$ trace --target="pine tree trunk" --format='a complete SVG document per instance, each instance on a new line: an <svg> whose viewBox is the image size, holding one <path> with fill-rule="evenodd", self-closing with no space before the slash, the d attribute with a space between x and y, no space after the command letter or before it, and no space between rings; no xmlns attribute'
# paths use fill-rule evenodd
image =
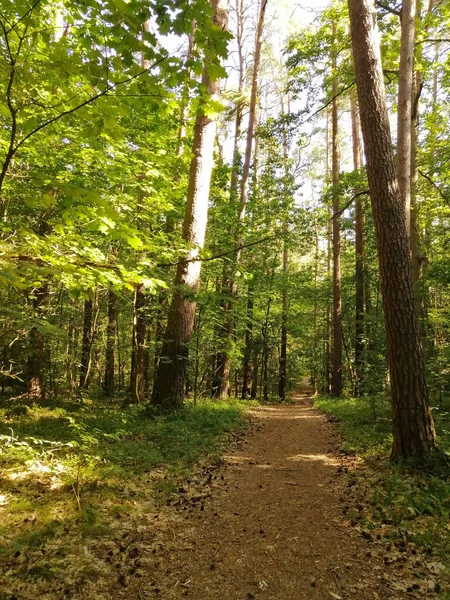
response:
<svg viewBox="0 0 450 600"><path fill-rule="evenodd" d="M117 297L114 291L111 288L108 293L108 316L106 336L107 336L106 343L105 369L104 386L105 395L112 396L115 390L115 344L117 325L117 308L116 310Z"/></svg>
<svg viewBox="0 0 450 600"><path fill-rule="evenodd" d="M175 281L175 289L169 313L168 322L163 341L162 356L156 375L151 403L168 407L179 407L183 405L188 357L188 348L192 335L196 306L195 296L198 291L201 265L197 258L204 244L207 218L209 194L213 162L213 155L217 116L203 112L200 105L194 129L193 154L190 171L183 232L183 238L191 248L187 256L179 261ZM228 18L228 3L224 0L211 0L215 23L222 29L226 29ZM220 94L220 80L211 81L206 65L202 80L208 97L218 100Z"/></svg>
<svg viewBox="0 0 450 600"><path fill-rule="evenodd" d="M393 420L393 459L402 459L428 452L436 448L434 425L430 410L425 374L424 360L414 303L408 233L404 213L404 208L396 174L385 94L378 34L373 14L373 3L369 0L349 0L352 41L359 104L361 111L361 124L367 161L367 170L376 235L384 310L390 374Z"/></svg>
<svg viewBox="0 0 450 600"><path fill-rule="evenodd" d="M332 170L333 202L333 218L332 222L333 236L333 360L332 387L331 391L333 396L338 397L342 395L342 308L341 285L341 242L340 238L339 197L338 187L339 181L339 157L338 134L338 88L336 70L337 66L336 51L333 49L332 64L333 73L332 90L332 95L334 99L332 103ZM337 35L334 22L333 23L333 36Z"/></svg>

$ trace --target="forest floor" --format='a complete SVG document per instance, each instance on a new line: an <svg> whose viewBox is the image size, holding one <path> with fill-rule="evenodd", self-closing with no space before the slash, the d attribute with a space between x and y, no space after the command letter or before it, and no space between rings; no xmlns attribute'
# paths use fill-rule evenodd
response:
<svg viewBox="0 0 450 600"><path fill-rule="evenodd" d="M220 466L209 473L202 493L180 499L175 504L176 515L166 515L170 520L164 533L159 535L150 570L150 577L138 582L130 580L128 588L116 596L126 598L150 598L157 596L168 600L185 597L197 600L266 598L276 600L326 599L357 600L441 597L433 573L415 551L405 547L405 541L388 545L348 516L364 509L358 502L369 503L363 491L359 492L354 474L355 461L339 454L339 436L336 426L314 408L307 394L298 394L291 405L260 406L250 411L251 427L244 437L235 435L235 448L223 456Z"/></svg>
<svg viewBox="0 0 450 600"><path fill-rule="evenodd" d="M427 550L414 542L403 517L398 522L384 511L378 523L372 519L374 494L379 494L374 508L388 511L401 504L407 516L412 509L404 485L411 485L394 474L400 496L381 493L387 468L384 458L378 471L359 458L341 455L342 438L333 419L315 409L306 389L294 397L291 404L252 406L247 411L248 419L243 429L237 406L213 405L154 421L137 418L129 426L135 429L108 443L106 456L126 461L134 448L128 476L124 461L117 480L84 483L77 510L74 484L57 487L58 477L39 459L40 471L24 478L4 470L3 489L6 500L0 530L0 586L0 600L59 600L67 597L76 600L142 600L146 599L241 600L383 600L450 598L444 590L444 562L429 549L436 539L433 535ZM162 460L179 460L193 443L203 454L192 454L192 465L179 471L153 467ZM201 450L215 427L217 440L221 430L230 432L221 453ZM149 448L156 452L157 439L167 444L164 456L142 454ZM417 515L416 520L428 533L436 518ZM383 416L375 423L368 418L364 421L370 433L388 422ZM59 417L47 433L63 431L64 418ZM25 431L26 417L14 424L15 430ZM344 400L329 406L344 411ZM446 539L448 520L440 527ZM357 411L352 404L348 409L353 419ZM92 447L95 453L102 452L102 445ZM149 465L140 465L145 457Z"/></svg>

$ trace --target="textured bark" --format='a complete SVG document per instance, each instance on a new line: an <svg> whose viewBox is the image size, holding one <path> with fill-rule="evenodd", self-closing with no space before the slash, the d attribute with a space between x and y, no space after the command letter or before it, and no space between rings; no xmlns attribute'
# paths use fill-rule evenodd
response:
<svg viewBox="0 0 450 600"><path fill-rule="evenodd" d="M337 62L335 49L333 50L332 63L333 74L332 89L332 95L334 99L332 103L332 170L333 202L333 218L332 222L333 238L333 353L332 376L332 387L331 391L333 396L338 397L342 394L342 303L341 280L341 253L339 199L339 195L337 187L339 183L339 168L338 123L338 85L336 73ZM335 25L333 22L333 36L336 35Z"/></svg>
<svg viewBox="0 0 450 600"><path fill-rule="evenodd" d="M405 213L406 229L409 236L410 228L411 175L411 145L413 69L416 0L403 0L401 15L401 41L399 75L397 123L397 178Z"/></svg>
<svg viewBox="0 0 450 600"><path fill-rule="evenodd" d="M117 297L114 291L111 288L108 293L108 312L106 348L105 367L104 389L107 396L113 396L115 389L115 344L117 324L117 311L116 307L117 301Z"/></svg>
<svg viewBox="0 0 450 600"><path fill-rule="evenodd" d="M80 390L87 391L89 387L90 379L91 353L93 325L93 301L90 299L85 299L84 304L83 331L82 342L80 368L80 382L79 384Z"/></svg>
<svg viewBox="0 0 450 600"><path fill-rule="evenodd" d="M195 296L198 290L201 264L196 258L203 247L205 237L211 176L213 165L213 154L216 129L216 116L200 111L195 122L193 146L193 156L191 164L183 230L183 238L191 249L186 256L179 261L175 281L175 289L169 313L168 322L163 341L162 355L155 379L151 403L168 407L178 407L183 404L188 358L188 348L192 335L196 306ZM228 2L224 0L211 0L215 23L222 29L226 29L228 18ZM220 80L211 81L205 65L202 81L208 97L217 100L220 95Z"/></svg>
<svg viewBox="0 0 450 600"><path fill-rule="evenodd" d="M355 396L361 395L364 367L364 260L363 217L361 196L357 196L355 200L355 313ZM359 116L356 101L352 93L350 100L351 104L352 138L353 154L353 167L355 171L361 169L362 163L362 159L361 144L359 132ZM355 195L360 190L354 189Z"/></svg>
<svg viewBox="0 0 450 600"><path fill-rule="evenodd" d="M352 41L359 105L361 109L361 124L367 161L367 170L376 234L389 360L393 421L393 442L392 459L402 459L431 451L436 447L434 426L429 406L428 392L425 377L424 359L414 305L409 243L403 205L396 174L385 95L379 43L373 4L370 0L349 0Z"/></svg>

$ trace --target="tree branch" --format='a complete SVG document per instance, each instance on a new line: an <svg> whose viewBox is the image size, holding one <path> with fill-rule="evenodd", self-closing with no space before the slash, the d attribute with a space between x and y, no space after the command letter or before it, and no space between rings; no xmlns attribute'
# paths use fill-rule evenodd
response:
<svg viewBox="0 0 450 600"><path fill-rule="evenodd" d="M348 201L344 207L337 212L333 214L331 218L329 220L331 221L336 217L340 215L352 204L355 199L363 195L369 195L369 190L364 190L357 193Z"/></svg>
<svg viewBox="0 0 450 600"><path fill-rule="evenodd" d="M336 94L327 102L320 108L311 114L302 124L307 122L326 108L331 104L333 103L333 101L347 91L355 85L356 81L354 80L352 83L345 87Z"/></svg>
<svg viewBox="0 0 450 600"><path fill-rule="evenodd" d="M22 21L36 8L41 1L42 0L35 0L35 1L31 7L22 15L15 24L14 23L6 33L8 34Z"/></svg>
<svg viewBox="0 0 450 600"><path fill-rule="evenodd" d="M450 203L450 198L445 195L441 190L440 188L429 176L419 169L418 168L418 173L432 185L437 191L443 200L444 199L449 205Z"/></svg>
<svg viewBox="0 0 450 600"><path fill-rule="evenodd" d="M377 6L382 9L401 18L401 9L400 11L390 7L379 0L376 0L376 6Z"/></svg>
<svg viewBox="0 0 450 600"><path fill-rule="evenodd" d="M104 90L93 96L76 106L59 114L38 126L24 137L14 148L14 155L19 148L23 145L25 141L41 130L62 118L77 111L82 108L92 103L101 97L105 96L111 91L121 85L125 85L138 78L152 69L165 60L168 56L164 56L159 59L149 67L141 71L135 75L123 80L107 86Z"/></svg>
<svg viewBox="0 0 450 600"><path fill-rule="evenodd" d="M238 252L243 249L251 247L277 238L277 234L273 234L275 235L268 236L259 240L245 244L240 244L231 250L227 251L208 257L203 258L197 257L190 259L185 260L184 262L188 263L195 262L209 262L223 257L229 255L234 254ZM167 267L176 266L179 261L171 263L160 263L155 266L159 267ZM179 259L183 260L183 258Z"/></svg>

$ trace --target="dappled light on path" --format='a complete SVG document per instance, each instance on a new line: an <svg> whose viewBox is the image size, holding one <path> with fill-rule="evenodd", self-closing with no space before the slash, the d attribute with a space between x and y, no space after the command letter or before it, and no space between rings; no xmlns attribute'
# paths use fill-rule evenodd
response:
<svg viewBox="0 0 450 600"><path fill-rule="evenodd" d="M184 518L173 534L178 543L193 550L188 553L180 552L175 543L167 552L166 562L162 561L161 568L172 571L162 579L167 600L180 598L180 581L185 584L183 595L197 600L250 599L257 598L275 600L314 600L336 598L351 600L389 599L393 598L383 585L366 553L366 543L342 516L340 505L345 497L347 481L337 450L338 436L334 427L312 407L311 401L303 394L299 394L292 405L262 406L251 410L253 432L244 437L237 436L235 451L226 453L222 458L222 467L213 479L210 501L202 502L198 512L180 513Z"/></svg>

